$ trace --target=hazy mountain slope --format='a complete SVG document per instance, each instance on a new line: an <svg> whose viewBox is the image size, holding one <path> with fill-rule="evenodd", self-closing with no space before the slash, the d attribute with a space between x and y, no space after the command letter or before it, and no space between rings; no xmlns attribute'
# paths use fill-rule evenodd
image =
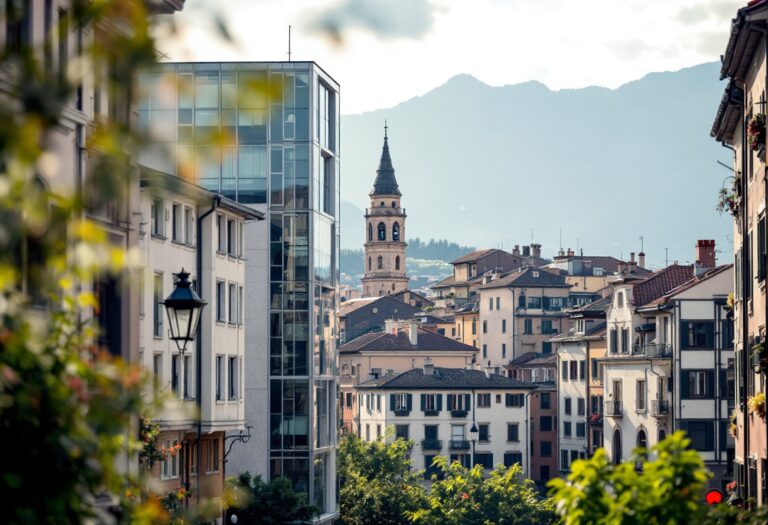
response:
<svg viewBox="0 0 768 525"><path fill-rule="evenodd" d="M708 133L722 92L717 64L705 64L675 72L655 73L614 90L593 87L575 90L552 91L536 82L493 88L467 75L457 76L430 92L389 109L342 117L343 199L361 208L365 208L381 149L383 120L389 119L391 153L408 214L407 237L437 238L480 247L530 243L532 228L534 239L544 245L544 256L551 256L558 246L561 227L564 247L583 247L585 252L618 255L639 250L639 236L643 234L650 264L663 264L665 246L671 259L690 260L696 238L715 238L722 250L729 250L730 221L715 212L717 192L728 173L714 161L730 161L728 153L710 138ZM362 241L363 221L356 209L357 218L342 214L346 248Z"/></svg>

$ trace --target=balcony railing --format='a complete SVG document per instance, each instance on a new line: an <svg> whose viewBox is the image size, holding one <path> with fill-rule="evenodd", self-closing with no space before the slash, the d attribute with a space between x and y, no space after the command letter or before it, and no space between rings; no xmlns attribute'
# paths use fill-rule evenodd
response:
<svg viewBox="0 0 768 525"><path fill-rule="evenodd" d="M407 416L410 414L410 410L406 409L402 409L396 408L394 411L395 416Z"/></svg>
<svg viewBox="0 0 768 525"><path fill-rule="evenodd" d="M610 400L605 402L605 406L604 415L610 417L622 417L623 413L622 412L622 405L621 401Z"/></svg>
<svg viewBox="0 0 768 525"><path fill-rule="evenodd" d="M437 439L425 439L421 441L422 449L425 450L441 450L443 446L442 441Z"/></svg>
<svg viewBox="0 0 768 525"><path fill-rule="evenodd" d="M389 215L406 215L406 208L393 208L390 206L381 206L383 207L366 208L365 211L366 215L386 216Z"/></svg>
<svg viewBox="0 0 768 525"><path fill-rule="evenodd" d="M633 345L632 350L633 355L649 357L650 358L662 358L671 357L672 353L671 345L659 343L649 343L645 344L639 344Z"/></svg>
<svg viewBox="0 0 768 525"><path fill-rule="evenodd" d="M466 418L468 414L468 410L451 410L451 417L458 418Z"/></svg>
<svg viewBox="0 0 768 525"><path fill-rule="evenodd" d="M651 415L655 417L663 417L669 415L669 404L668 400L652 400L650 408L651 408Z"/></svg>
<svg viewBox="0 0 768 525"><path fill-rule="evenodd" d="M455 450L470 450L470 441L466 440L450 440L449 448Z"/></svg>

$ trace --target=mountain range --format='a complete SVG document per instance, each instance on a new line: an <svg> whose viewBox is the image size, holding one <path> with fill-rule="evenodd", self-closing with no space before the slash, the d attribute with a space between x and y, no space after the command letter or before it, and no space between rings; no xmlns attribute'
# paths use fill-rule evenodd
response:
<svg viewBox="0 0 768 525"><path fill-rule="evenodd" d="M731 221L716 212L717 194L729 172L715 162L731 163L730 153L708 136L724 85L718 81L719 64L708 63L673 72L653 73L614 89L592 87L554 91L536 81L498 87L490 86L469 75L458 75L431 91L393 107L355 115L342 115L342 247L357 249L363 244L364 227L362 211L367 205L382 145L384 119L388 120L390 150L407 213L407 238L444 239L464 245L511 248L513 244L542 243L544 256L551 257L560 248L583 249L584 254L624 257L643 248L651 267L674 261L692 261L697 238L717 240L720 262L731 261Z"/></svg>

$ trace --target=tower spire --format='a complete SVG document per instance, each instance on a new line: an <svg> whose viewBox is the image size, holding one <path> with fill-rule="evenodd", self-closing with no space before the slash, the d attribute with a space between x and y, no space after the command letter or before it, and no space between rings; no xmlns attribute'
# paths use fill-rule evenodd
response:
<svg viewBox="0 0 768 525"><path fill-rule="evenodd" d="M401 194L395 176L395 172L390 155L388 141L388 124L385 119L384 132L384 142L378 168L376 171L377 175L375 180L373 189L369 195L393 195L400 196Z"/></svg>

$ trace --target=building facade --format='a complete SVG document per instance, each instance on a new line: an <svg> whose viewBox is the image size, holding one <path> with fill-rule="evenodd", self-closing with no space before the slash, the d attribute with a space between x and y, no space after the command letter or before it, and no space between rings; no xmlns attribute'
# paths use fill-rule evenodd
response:
<svg viewBox="0 0 768 525"><path fill-rule="evenodd" d="M356 338L367 333L384 331L387 320L406 320L412 318L422 310L405 303L391 296L385 295L379 297L355 299L342 303L338 313L340 340L342 344L351 341Z"/></svg>
<svg viewBox="0 0 768 525"><path fill-rule="evenodd" d="M226 467L224 441L225 433L245 430L244 388L242 378L245 356L244 300L245 293L244 226L246 221L263 220L263 214L186 182L181 183L172 175L143 171L140 206L142 217L138 246L141 256L139 353L141 362L153 375L156 392L175 401L164 408L153 420L160 425L159 444L166 451L164 460L153 466L152 471L164 493L183 487L207 499L222 497ZM183 353L170 338L163 301L173 292L175 274L184 270L188 272L198 294L208 303L201 312L197 339L189 344ZM200 435L198 435L196 412L200 415Z"/></svg>
<svg viewBox="0 0 768 525"><path fill-rule="evenodd" d="M365 214L366 232L366 241L364 245L365 273L362 279L363 297L379 296L400 293L408 288L405 259L406 254L405 227L406 211L401 206L401 193L396 180L389 149L387 130L385 125L384 144L373 188L369 194L371 203Z"/></svg>
<svg viewBox="0 0 768 525"><path fill-rule="evenodd" d="M337 368L336 364L339 209L339 85L314 62L164 63L142 77L142 87L146 94L139 109L140 124L151 133L154 142L141 153L142 165L194 181L203 187L266 213L270 222L268 233L246 227L246 287L253 291L245 297L246 362L245 379L246 421L254 427L250 441L233 446L231 463L236 469L270 477L285 476L292 481L294 488L308 494L309 502L321 508L320 521L333 519L337 512L335 472Z"/></svg>
<svg viewBox="0 0 768 525"><path fill-rule="evenodd" d="M719 79L728 81L711 130L712 137L733 150L733 174L723 202L724 210L733 215L733 235L735 283L733 305L735 336L735 446L734 479L738 485L737 495L743 499L751 499L762 505L768 504L768 429L764 415L749 409L751 401L764 399L767 391L765 358L766 329L768 325L768 308L765 285L766 273L766 182L765 139L751 140L749 130L750 126L765 130L766 75L768 59L768 49L764 35L767 29L768 5L764 2L751 2L736 13L732 21L729 39L723 54Z"/></svg>
<svg viewBox="0 0 768 525"><path fill-rule="evenodd" d="M530 392L536 387L523 384L509 378L472 369L439 367L429 364L399 374L387 375L358 385L359 396L361 437L367 441L383 438L388 427L394 427L394 436L414 440L411 456L413 468L425 470L425 476L428 480L432 473L432 460L439 455L447 456L450 461L458 461L468 467L477 463L489 470L501 462L505 465L520 464L526 477L530 471L528 448L531 430L527 427Z"/></svg>

